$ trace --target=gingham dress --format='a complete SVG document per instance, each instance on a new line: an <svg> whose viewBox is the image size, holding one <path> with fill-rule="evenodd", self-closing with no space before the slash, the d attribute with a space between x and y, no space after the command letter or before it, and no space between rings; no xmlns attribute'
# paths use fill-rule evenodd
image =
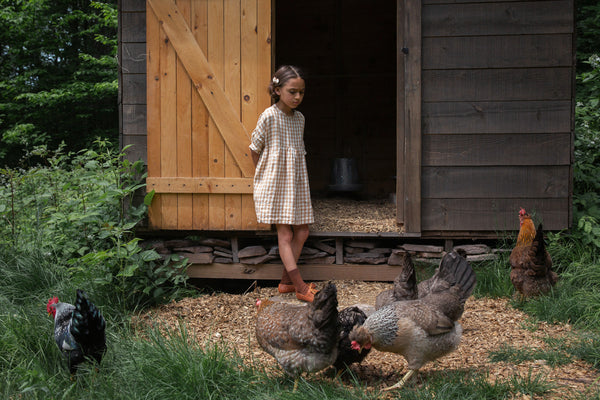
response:
<svg viewBox="0 0 600 400"><path fill-rule="evenodd" d="M260 116L256 127L252 134L250 149L258 153L260 157L255 171L254 182L254 202L258 222L270 224L287 224L292 225L309 224L314 222L314 218L310 195L309 183L305 157L306 153L303 139L305 119L303 115L297 110L290 116L281 111L277 106L273 105L265 110Z"/></svg>

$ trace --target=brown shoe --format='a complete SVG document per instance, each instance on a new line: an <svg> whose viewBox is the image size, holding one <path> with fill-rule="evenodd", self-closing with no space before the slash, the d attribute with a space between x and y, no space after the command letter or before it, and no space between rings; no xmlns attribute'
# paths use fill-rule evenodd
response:
<svg viewBox="0 0 600 400"><path fill-rule="evenodd" d="M296 296L298 300L309 302L313 302L314 298L314 296L318 291L314 283L310 283L306 292L306 293L303 294L299 292L296 292Z"/></svg>
<svg viewBox="0 0 600 400"><path fill-rule="evenodd" d="M283 294L284 293L291 293L296 291L296 289L294 285L293 284L289 284L279 283L278 288L278 292Z"/></svg>

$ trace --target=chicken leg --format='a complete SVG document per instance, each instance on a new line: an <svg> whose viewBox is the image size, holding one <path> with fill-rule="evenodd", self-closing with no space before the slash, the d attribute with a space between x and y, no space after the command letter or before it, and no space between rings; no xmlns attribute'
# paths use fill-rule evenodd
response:
<svg viewBox="0 0 600 400"><path fill-rule="evenodd" d="M382 391L388 391L396 389L402 388L406 382L410 379L415 372L417 370L409 369L408 371L401 380L392 386L382 389Z"/></svg>

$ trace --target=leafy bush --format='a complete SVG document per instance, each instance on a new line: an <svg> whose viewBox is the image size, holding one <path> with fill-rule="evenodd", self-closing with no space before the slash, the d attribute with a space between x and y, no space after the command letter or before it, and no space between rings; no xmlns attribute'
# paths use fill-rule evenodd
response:
<svg viewBox="0 0 600 400"><path fill-rule="evenodd" d="M121 302L128 307L156 303L176 296L185 286L187 278L185 271L186 260L174 256L164 259L152 249L143 249L134 234L135 226L144 218L151 196L147 196L146 202L136 206L130 203L134 193L144 187L143 163L121 159L124 154L115 152L106 140L96 140L94 149L86 149L74 154L64 154L62 148L51 153L40 147L35 153L45 161L45 165L26 170L12 169L1 170L0 203L0 246L13 252L24 254L32 253L32 249L55 257L59 264L55 267L67 269L72 285L87 286L89 282L108 297L116 291Z"/></svg>
<svg viewBox="0 0 600 400"><path fill-rule="evenodd" d="M586 245L591 245L600 250L600 178L600 154L598 150L600 142L600 57L596 54L591 56L586 63L590 65L591 70L578 74L577 78L578 88L578 97L576 111L576 120L574 171L574 217L576 225L575 237L580 240Z"/></svg>

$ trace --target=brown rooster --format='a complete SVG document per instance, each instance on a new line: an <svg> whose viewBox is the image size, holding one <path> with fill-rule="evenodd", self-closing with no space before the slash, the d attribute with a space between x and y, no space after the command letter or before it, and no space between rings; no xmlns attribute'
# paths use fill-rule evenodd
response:
<svg viewBox="0 0 600 400"><path fill-rule="evenodd" d="M557 274L552 270L552 259L545 247L542 224L540 223L536 231L533 221L529 214L522 207L519 212L520 228L516 244L511 253L509 259L511 267L510 278L512 283L516 290L515 295L522 299L548 293L553 285L557 282L558 278Z"/></svg>
<svg viewBox="0 0 600 400"><path fill-rule="evenodd" d="M397 301L383 307L368 317L364 324L353 329L349 336L354 348L359 350L373 347L380 351L391 352L403 355L408 363L408 371L398 383L383 390L389 390L402 387L411 376L423 365L453 351L459 344L462 334L462 327L457 321L464 309L464 303L473 291L476 281L475 275L467 260L454 251L445 255L431 282L429 294L416 300Z"/></svg>
<svg viewBox="0 0 600 400"><path fill-rule="evenodd" d="M286 373L297 378L302 372L316 372L329 366L336 360L338 340L338 329L337 290L335 284L329 283L316 294L312 303L304 304L294 304L283 302L274 302L270 300L257 300L258 314L255 332L258 342L263 349L277 360Z"/></svg>

